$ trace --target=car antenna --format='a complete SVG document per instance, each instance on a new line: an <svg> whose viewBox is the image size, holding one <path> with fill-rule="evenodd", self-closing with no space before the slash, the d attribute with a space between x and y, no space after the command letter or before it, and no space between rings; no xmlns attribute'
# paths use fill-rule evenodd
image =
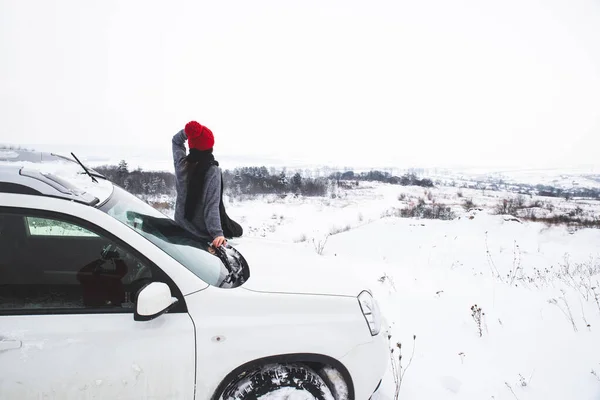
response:
<svg viewBox="0 0 600 400"><path fill-rule="evenodd" d="M98 183L98 182L94 177L88 170L81 161L77 158L73 152L71 152L71 154L84 170L87 175L89 175L94 183Z"/></svg>

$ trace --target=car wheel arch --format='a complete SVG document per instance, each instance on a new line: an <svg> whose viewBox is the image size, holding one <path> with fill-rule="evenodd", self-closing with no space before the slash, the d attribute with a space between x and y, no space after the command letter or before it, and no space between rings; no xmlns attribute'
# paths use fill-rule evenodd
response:
<svg viewBox="0 0 600 400"><path fill-rule="evenodd" d="M250 361L236 368L224 377L213 394L210 400L219 400L220 396L230 384L243 377L243 373L255 370L270 364L286 364L299 363L304 364L318 372L318 368L328 366L337 370L343 378L347 386L348 392L348 400L355 400L354 386L351 375L346 367L339 361L331 357L319 354L307 353L298 353L296 354L286 354L266 357Z"/></svg>

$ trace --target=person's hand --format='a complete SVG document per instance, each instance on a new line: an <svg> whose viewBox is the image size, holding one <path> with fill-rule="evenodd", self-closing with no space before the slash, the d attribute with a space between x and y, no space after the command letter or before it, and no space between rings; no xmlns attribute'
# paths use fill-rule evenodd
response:
<svg viewBox="0 0 600 400"><path fill-rule="evenodd" d="M224 236L218 236L213 240L212 244L215 248L219 248L221 245L226 244L226 240Z"/></svg>

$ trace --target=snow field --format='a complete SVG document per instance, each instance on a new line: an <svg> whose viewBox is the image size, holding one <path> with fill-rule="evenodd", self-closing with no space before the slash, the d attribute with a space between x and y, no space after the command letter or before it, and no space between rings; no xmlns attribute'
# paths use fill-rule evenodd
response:
<svg viewBox="0 0 600 400"><path fill-rule="evenodd" d="M402 367L405 373L400 392L400 399L436 398L441 399L597 399L600 395L600 308L596 298L600 293L600 230L578 229L515 221L513 217L491 214L498 201L514 194L448 187L431 189L370 184L334 199L261 197L254 200L228 203L228 213L244 226L247 236L277 242L297 243L298 255L307 261L327 259L327 267L362 281L373 290L391 327L392 341L402 343ZM456 219L448 221L386 217L391 209L407 207L419 200L447 204L456 214ZM543 198L544 202L552 203L557 213L581 206L591 215L598 215L599 203ZM391 367L383 387L383 398L391 399L395 390ZM467 211L462 206L465 198L473 200L479 209ZM476 305L481 311L481 325L476 322L472 309ZM321 256L315 248L325 240ZM414 358L406 371L414 344ZM241 238L238 242L253 240Z"/></svg>

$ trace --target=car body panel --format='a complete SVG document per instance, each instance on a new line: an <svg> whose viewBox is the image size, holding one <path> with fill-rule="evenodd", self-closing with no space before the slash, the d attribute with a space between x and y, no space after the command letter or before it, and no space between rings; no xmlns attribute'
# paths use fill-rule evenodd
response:
<svg viewBox="0 0 600 400"><path fill-rule="evenodd" d="M68 400L91 399L175 399L190 400L194 399L195 361L193 324L188 313L165 314L155 320L144 322L134 321L133 313L95 314L0 316L0 341L14 343L11 350L0 351L0 399L53 399Z"/></svg>
<svg viewBox="0 0 600 400"><path fill-rule="evenodd" d="M218 385L231 371L244 364L267 357L289 354L307 353L329 357L339 360L359 345L368 345L373 339L355 298L339 296L299 295L252 292L243 288L227 290L210 287L203 291L186 296L186 304L196 326L197 342L197 395L199 399L207 399L211 397ZM361 392L377 383L364 382L360 374L351 376Z"/></svg>
<svg viewBox="0 0 600 400"><path fill-rule="evenodd" d="M373 336L369 342L355 346L352 350L340 358L341 363L346 367L352 377L359 377L360 384L356 385L355 390L355 399L369 399L376 389L378 384L385 374L388 364L390 350L388 334L383 328L388 326L384 320L384 325L382 326L382 332L375 336ZM378 362L372 362L375 360L381 360Z"/></svg>
<svg viewBox="0 0 600 400"><path fill-rule="evenodd" d="M291 293L340 295L356 297L365 289L364 283L355 278L344 265L332 263L330 259L319 256L311 248L299 249L297 244L281 243L253 239L246 239L235 246L244 256L251 270L251 277L244 285L245 289L273 293ZM299 255L304 250L302 257L290 257L290 254Z"/></svg>

